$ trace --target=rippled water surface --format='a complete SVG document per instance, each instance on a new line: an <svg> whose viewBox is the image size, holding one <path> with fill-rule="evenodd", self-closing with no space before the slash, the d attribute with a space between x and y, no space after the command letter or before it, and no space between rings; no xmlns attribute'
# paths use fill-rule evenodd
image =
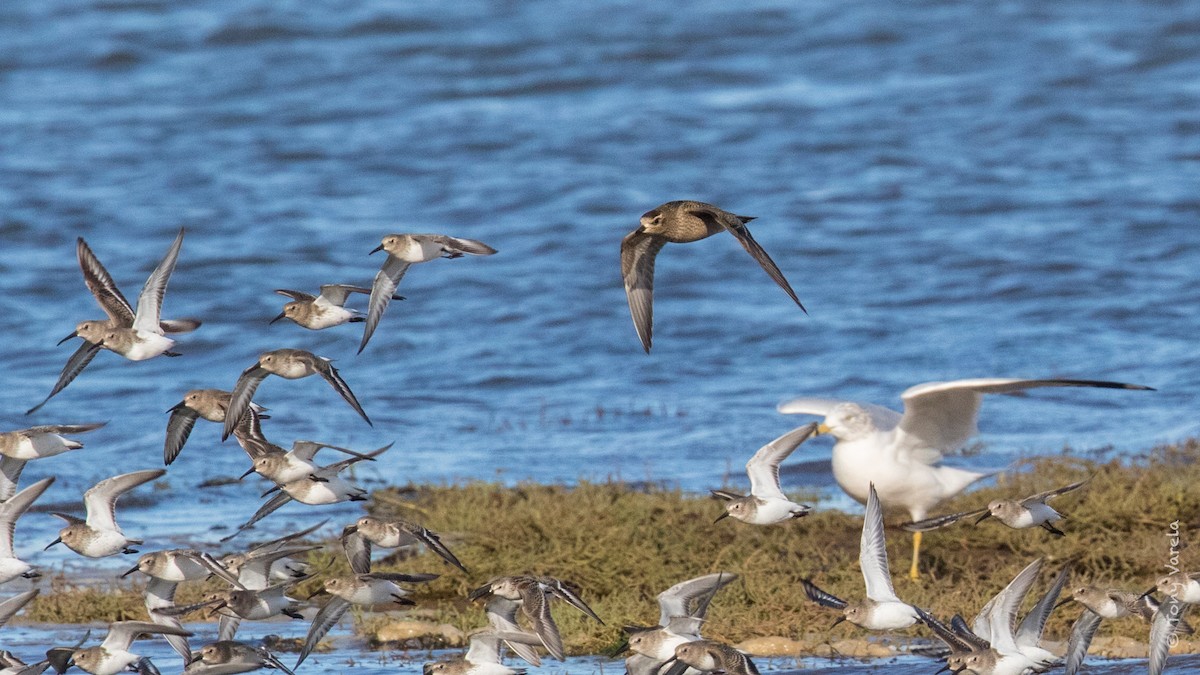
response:
<svg viewBox="0 0 1200 675"><path fill-rule="evenodd" d="M4 425L108 420L83 452L31 465L26 476L60 475L46 499L66 505L93 481L115 472L159 466L166 410L192 387L228 388L261 350L298 346L332 358L376 424L369 428L320 381L270 379L258 390L276 443L306 437L366 449L397 441L387 459L359 470L361 480L404 481L625 479L663 481L699 491L733 477L750 452L797 423L774 412L775 403L799 393L897 404L903 388L922 381L989 375L1106 378L1150 384L1157 392L1050 391L985 403L979 465L1006 466L1017 456L1103 448L1127 455L1198 432L1200 285L1200 7L1194 3L698 2L675 6L641 3L301 1L9 0L0 14L0 264ZM74 261L74 238L84 236L131 298L181 225L188 233L166 303L167 315L202 317L205 326L178 341L181 358L132 363L104 352L74 384L31 419L20 413L46 395L71 348L53 346L80 319L100 317ZM698 198L744 214L811 312L802 315L729 236L664 249L657 266L656 349L643 355L630 322L618 269L618 244L644 210L676 198ZM431 231L482 239L501 251L490 258L439 261L411 269L366 353L354 356L360 333L352 325L313 334L291 324L266 325L284 302L271 289L369 282L383 260L367 254L386 232ZM257 484L192 491L203 480L242 472L244 456L202 421L152 509L129 509L127 527L157 544L215 538L254 508ZM828 441L818 439L796 453L788 485L828 488ZM18 533L45 545L58 525L39 515ZM273 518L276 528L309 521L313 512L295 508Z"/></svg>

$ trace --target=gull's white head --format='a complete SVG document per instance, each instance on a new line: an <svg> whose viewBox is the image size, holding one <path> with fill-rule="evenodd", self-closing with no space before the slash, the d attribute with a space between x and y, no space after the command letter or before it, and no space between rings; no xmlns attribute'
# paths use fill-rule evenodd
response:
<svg viewBox="0 0 1200 675"><path fill-rule="evenodd" d="M830 434L840 441L852 441L866 436L875 431L875 426L868 412L855 403L846 402L837 405L829 412L822 423L818 425L818 434Z"/></svg>

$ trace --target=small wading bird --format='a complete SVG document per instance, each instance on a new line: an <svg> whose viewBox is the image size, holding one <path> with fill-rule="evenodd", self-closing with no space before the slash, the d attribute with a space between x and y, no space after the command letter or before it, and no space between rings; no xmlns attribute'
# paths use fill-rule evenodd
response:
<svg viewBox="0 0 1200 675"><path fill-rule="evenodd" d="M314 617L294 669L298 668L322 639L342 617L352 605L370 609L381 606L391 608L397 605L410 605L415 604L406 597L410 593L397 583L425 583L439 577L435 574L367 573L325 579L322 590L315 594L323 593L333 596Z"/></svg>
<svg viewBox="0 0 1200 675"><path fill-rule="evenodd" d="M294 675L293 671L281 662L269 651L264 647L251 645L236 641L229 640L214 642L204 646L195 655L184 671L185 675L230 675L264 669L277 669L288 675Z"/></svg>
<svg viewBox="0 0 1200 675"><path fill-rule="evenodd" d="M226 439L235 431L246 412L259 385L270 375L276 375L285 379L293 380L319 374L369 425L373 425L351 390L328 359L303 350L295 349L278 349L261 354L255 364L245 369L235 384L225 415L222 440Z"/></svg>
<svg viewBox="0 0 1200 675"><path fill-rule="evenodd" d="M490 627L476 630L469 634L469 650L462 656L457 658L426 663L422 670L423 675L525 675L525 669L515 669L502 665L500 645L503 641L510 646L517 644L527 646L540 644L539 636L523 631L500 631ZM540 664L531 662L535 666Z"/></svg>
<svg viewBox="0 0 1200 675"><path fill-rule="evenodd" d="M696 201L672 201L663 204L641 216L639 227L623 239L621 246L621 263L623 280L634 325L646 353L650 352L652 342L654 269L656 256L665 244L695 242L721 232L729 232L803 311L807 312L775 263L751 235L746 225L753 217L736 215L709 204Z"/></svg>
<svg viewBox="0 0 1200 675"><path fill-rule="evenodd" d="M495 254L497 250L480 241L437 234L390 234L383 237L380 244L369 253L384 251L389 256L375 277L368 302L368 311L364 325L364 331L358 353L362 353L379 323L386 308L395 295L396 288L411 265L430 261L440 258L458 258L466 255L487 256Z"/></svg>
<svg viewBox="0 0 1200 675"><path fill-rule="evenodd" d="M84 447L82 443L64 436L66 434L77 434L89 432L103 427L106 423L92 423L79 425L49 425L8 432L0 433L0 501L7 501L16 494L18 480L27 462L34 460L57 455Z"/></svg>
<svg viewBox="0 0 1200 675"><path fill-rule="evenodd" d="M962 519L979 516L976 525L989 518L993 517L1012 529L1025 529L1039 526L1057 537L1066 535L1054 526L1055 522L1061 520L1065 517L1046 503L1050 499L1082 487L1087 481L1085 480L1052 490L1043 492L1017 500L1010 499L994 500L985 508L934 517L922 521L900 524L900 528L913 532L924 532L950 525Z"/></svg>
<svg viewBox="0 0 1200 675"><path fill-rule="evenodd" d="M728 675L759 675L758 669L747 655L728 645L704 639L682 643L676 647L673 659L669 662L673 664L668 670L664 671L664 675L680 675L688 666L704 673L719 672Z"/></svg>
<svg viewBox="0 0 1200 675"><path fill-rule="evenodd" d="M163 320L159 318L161 303L167 280L173 270L182 242L183 232L182 228L168 252L147 280L139 298L138 309L136 313L107 271L82 238L77 239L77 257L86 285L109 318L102 321L85 321L78 323L74 331L59 341L59 345L75 337L81 337L83 342L68 360L51 392L43 401L25 412L29 415L41 408L53 397L67 386L85 369L102 347L105 338L111 331L137 329L152 333L187 333L199 327L201 322L193 319ZM164 337L168 344L164 351L174 342ZM151 314L156 325L150 328Z"/></svg>
<svg viewBox="0 0 1200 675"><path fill-rule="evenodd" d="M687 580L674 585L657 596L660 611L659 624L651 627L635 626L626 626L622 629L627 635L628 648L633 652L626 660L627 674L632 675L655 675L662 665L674 657L676 647L681 644L702 639L700 629L705 619L709 605L716 592L738 578L735 574L719 572Z"/></svg>
<svg viewBox="0 0 1200 675"><path fill-rule="evenodd" d="M164 446L164 464L169 465L175 461L189 437L197 419L204 419L211 422L224 423L231 399L231 392L214 389L198 389L187 392L182 400L167 411L170 415L168 421ZM233 434L243 448L247 449L247 441L262 438L260 420L270 418L264 413L266 409L251 402ZM255 456L251 451L247 450L248 454Z"/></svg>
<svg viewBox="0 0 1200 675"><path fill-rule="evenodd" d="M341 538L342 545L353 572L362 574L369 572L371 564L371 548L372 544L386 548L396 548L400 546L421 543L448 563L465 573L469 572L457 558L441 541L437 534L420 525L402 520L385 521L371 516L365 516L344 529Z"/></svg>
<svg viewBox="0 0 1200 675"><path fill-rule="evenodd" d="M911 521L920 521L941 501L958 493L987 474L938 464L944 454L959 450L967 440L978 433L977 418L983 395L991 393L1015 393L1037 387L1090 387L1132 390L1152 390L1146 386L1113 382L1087 380L985 378L918 384L902 392L903 414L877 405L832 399L799 398L782 403L777 407L780 413L824 416L817 432L832 435L836 440L832 452L832 472L839 486L854 499L865 503L869 487L873 482L884 508L905 508L909 513ZM922 531L913 534L913 555L910 576L917 579Z"/></svg>
<svg viewBox="0 0 1200 675"><path fill-rule="evenodd" d="M1141 594L1117 589L1107 589L1092 585L1083 585L1074 589L1071 597L1062 601L1059 606L1074 601L1084 606L1084 610L1072 626L1065 658L1066 675L1075 675L1082 665L1093 638L1102 621L1106 619L1118 619L1131 616L1139 617L1147 623L1152 623L1161 605L1150 593ZM1176 633L1192 633L1193 629L1184 622L1180 622Z"/></svg>
<svg viewBox="0 0 1200 675"><path fill-rule="evenodd" d="M41 576L38 572L34 571L31 565L17 558L15 552L13 542L16 522L56 479L52 475L28 486L6 501L0 504L0 585L19 577L31 579Z"/></svg>
<svg viewBox="0 0 1200 675"><path fill-rule="evenodd" d="M745 496L723 490L711 490L714 495L726 501L724 513L717 517L716 522L730 516L747 524L768 525L781 523L807 515L812 510L809 506L792 502L782 492L779 476L779 465L806 440L814 435L818 426L814 423L792 430L759 449L745 465L751 484L751 495Z"/></svg>
<svg viewBox="0 0 1200 675"><path fill-rule="evenodd" d="M99 646L75 650L71 657L71 663L92 675L115 675L136 664L141 664L145 658L130 651L133 641L142 635L177 635L188 638L192 634L185 630L148 622L130 621L119 621L111 624L107 635Z"/></svg>
<svg viewBox="0 0 1200 675"><path fill-rule="evenodd" d="M275 293L291 298L291 301L285 304L281 313L268 322L272 324L286 318L303 327L312 330L319 330L344 324L350 322L362 322L366 320L362 313L344 306L351 293L370 294L372 289L340 284L327 284L320 287L320 295L316 296L299 291L284 289L276 289ZM393 295L390 300L404 300L403 296Z"/></svg>
<svg viewBox="0 0 1200 675"><path fill-rule="evenodd" d="M555 598L562 599L598 622L604 623L566 582L550 577L508 576L496 578L471 592L467 598L472 601L487 597L517 603L545 648L558 660L565 660L565 654L560 632L550 612L550 599Z"/></svg>
<svg viewBox="0 0 1200 675"><path fill-rule="evenodd" d="M909 627L918 621L919 617L914 607L901 601L895 593L888 564L882 511L875 489L871 486L868 498L861 537L859 562L866 588L866 599L854 603L850 603L820 589L806 579L801 580L805 591L810 599L824 606L841 610L844 615L835 621L834 625L844 620L869 630L895 630Z"/></svg>
<svg viewBox="0 0 1200 675"><path fill-rule="evenodd" d="M67 522L67 526L60 531L59 536L45 548L61 543L82 556L93 558L106 557L120 552L128 554L138 552L130 547L144 542L139 539L130 539L122 532L115 519L116 500L123 494L141 485L161 477L166 471L161 469L139 471L112 477L101 481L84 493L84 502L86 510L86 519L56 512L51 514Z"/></svg>

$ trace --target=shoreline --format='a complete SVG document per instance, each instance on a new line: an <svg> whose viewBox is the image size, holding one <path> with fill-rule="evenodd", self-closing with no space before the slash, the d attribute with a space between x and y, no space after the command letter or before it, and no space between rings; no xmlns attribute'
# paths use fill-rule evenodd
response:
<svg viewBox="0 0 1200 675"><path fill-rule="evenodd" d="M459 635L484 624L483 607L466 602L468 592L493 576L522 573L552 575L579 583L584 598L607 623L600 625L567 608L554 609L569 655L604 655L621 642L620 625L653 623L659 613L654 596L677 581L708 572L729 571L740 578L714 598L704 635L745 648L754 655L888 657L906 653L889 648L933 640L927 631L916 627L890 634L872 634L845 624L823 632L838 614L807 601L798 580L809 577L831 593L852 599L862 595L862 578L857 565L860 515L823 509L783 526L756 528L728 520L712 523L722 506L712 498L644 484L582 483L572 486L472 483L450 486L398 486L378 489L366 506L373 515L417 520L437 533L471 571L466 576L427 551L377 551L375 570L440 573L440 579L415 590L416 608L406 614L366 614L354 621L353 635L365 644L392 645L400 640L378 639L380 630L415 617L400 638L413 648L454 647ZM1069 560L1075 565L1072 581L1144 590L1173 563L1188 570L1190 529L1200 521L1200 442L1189 441L1129 459L1102 462L1065 455L1027 460L1021 470L945 503L938 513L971 509L1003 495L1029 494L1092 476L1088 486L1054 503L1068 517L1060 525L1067 535L1058 539L1039 529L1014 531L995 523L959 524L924 535L921 580L907 579L911 535L895 527L904 514L887 514L888 553L898 595L943 617L960 612L969 618L1021 568L1039 556L1048 564L1033 594L1041 593L1053 573ZM38 585L44 591L14 623L63 625L145 618L139 584L96 576L81 584L50 572ZM1103 623L1093 646L1098 657L1133 658L1144 653L1148 626L1133 618ZM347 564L336 541L308 558L326 576L346 573ZM1054 612L1046 628L1047 641L1064 641L1079 610L1070 604ZM183 605L204 592L205 584L182 585L177 602ZM1200 638L1185 636L1172 653L1200 653ZM284 637L302 637L308 624L280 624ZM316 580L299 585L291 595L302 598L317 589Z"/></svg>

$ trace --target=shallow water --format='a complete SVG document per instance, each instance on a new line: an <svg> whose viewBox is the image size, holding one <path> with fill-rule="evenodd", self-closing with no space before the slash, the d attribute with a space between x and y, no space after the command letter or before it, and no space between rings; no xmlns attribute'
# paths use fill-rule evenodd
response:
<svg viewBox="0 0 1200 675"><path fill-rule="evenodd" d="M349 640L335 641L332 651L312 654L302 667L302 672L352 672L364 675L420 675L423 663L458 656L462 650L420 650L364 652ZM891 658L861 659L791 658L755 659L756 664L763 673L847 673L884 672L912 675L933 673L937 666L933 660L918 656L902 655ZM34 662L47 645L73 645L85 636L88 627L45 627L13 626L5 628L5 647L30 663ZM561 673L612 675L624 672L622 661L600 657L572 657L561 663L548 659L539 667L527 667L529 674L550 675ZM134 647L135 653L148 657L164 672L174 672L182 664L179 658L163 640L151 639L137 642ZM1144 672L1146 661L1141 659L1103 660L1089 658L1087 666L1089 672L1119 675ZM276 624L250 624L242 629L244 641L253 642L280 629ZM1200 654L1170 657L1168 664L1172 669L1185 671L1200 667ZM92 627L88 645L102 638L104 627ZM287 666L295 662L295 654L277 652L276 656ZM215 633L215 625L195 624L201 635ZM193 639L193 648L204 641Z"/></svg>
<svg viewBox="0 0 1200 675"><path fill-rule="evenodd" d="M0 10L0 299L7 377L0 398L5 427L107 419L83 452L31 465L26 478L61 475L45 499L63 506L104 475L160 465L165 411L191 387L229 388L259 351L290 345L332 357L376 424L370 429L318 380L267 380L257 397L273 414L266 432L278 443L307 437L364 449L397 441L387 459L357 471L363 481L659 480L697 490L744 479L739 468L752 451L800 421L775 414L775 403L801 393L898 405L899 392L915 382L975 376L1066 376L1146 382L1158 392L1053 391L986 402L977 465L1003 467L1022 455L1103 449L1125 455L1197 433L1200 173L1200 8L1193 3L907 2L902 9L866 2L695 2L682 9L638 3L299 1L10 0ZM70 349L52 345L79 320L100 316L79 278L72 240L83 235L131 298L181 225L189 231L166 301L166 314L204 318L203 328L178 340L182 358L130 363L103 353L75 383L31 419L20 414L48 392ZM630 322L618 272L617 245L643 212L667 199L695 197L759 218L751 226L811 312L803 316L729 237L665 249L658 264L655 352L643 355ZM268 321L283 305L272 289L369 282L382 260L366 253L392 231L434 231L482 239L501 251L491 258L439 261L411 270L365 354L354 356L360 333L352 326L316 333ZM152 509L128 509L126 526L156 546L217 539L254 509L258 484L192 491L201 481L242 472L242 454L201 421ZM828 441L817 440L799 450L784 473L788 486L828 490ZM56 521L37 515L18 531L34 552L55 536ZM313 522L315 511L297 507L263 523L274 530ZM356 510L324 509L337 524Z"/></svg>

